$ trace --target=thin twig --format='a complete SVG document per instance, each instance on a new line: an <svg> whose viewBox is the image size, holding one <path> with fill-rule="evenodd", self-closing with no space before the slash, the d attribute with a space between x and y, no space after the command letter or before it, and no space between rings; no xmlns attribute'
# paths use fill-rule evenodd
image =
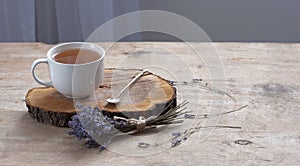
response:
<svg viewBox="0 0 300 166"><path fill-rule="evenodd" d="M216 117L222 115L228 114L239 111L247 107L249 105L245 105L243 106L233 110L217 114L200 114L196 116L203 116L203 119L211 117Z"/></svg>
<svg viewBox="0 0 300 166"><path fill-rule="evenodd" d="M228 97L234 101L236 102L236 99L234 97L227 93L219 89L208 85L208 83L206 83L203 85L201 78L199 82L198 79L194 79L193 82L189 82L183 81L185 82L170 81L174 84L172 85L184 84L182 85L187 85L189 83L198 83L197 85L202 88L206 90L208 90L214 92L218 94L227 96Z"/></svg>

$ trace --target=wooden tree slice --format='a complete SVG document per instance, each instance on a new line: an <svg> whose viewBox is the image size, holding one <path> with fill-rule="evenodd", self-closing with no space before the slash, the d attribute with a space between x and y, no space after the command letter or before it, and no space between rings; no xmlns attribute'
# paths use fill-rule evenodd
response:
<svg viewBox="0 0 300 166"><path fill-rule="evenodd" d="M176 106L176 89L166 80L152 73L148 72L138 79L121 97L121 102L117 104L108 104L105 100L113 96L117 96L121 89L127 85L132 79L136 75L140 72L139 70L111 69L106 69L103 85L96 90L95 95L91 95L90 97L83 99L70 99L65 97L59 93L52 87L40 87L29 90L26 96L26 105L31 116L39 122L53 124L59 126L63 126L67 127L71 117L76 113L74 106L74 102L79 102L85 105L98 106L103 112L105 114L111 117L116 116L139 119L139 116L147 117L164 113L167 107L170 109Z"/></svg>
<svg viewBox="0 0 300 166"><path fill-rule="evenodd" d="M111 117L114 116L119 116L129 118L133 118L138 119L140 115L145 118L162 113L169 104L171 109L176 106L176 89L166 80L161 77L149 72L147 72L131 86L129 90L122 95L120 103L116 105L114 104L108 104L105 100L113 96L118 96L119 92L132 80L134 76L141 72L137 70L107 69L105 75L104 86L100 87L98 91L96 91L96 95L98 107Z"/></svg>
<svg viewBox="0 0 300 166"><path fill-rule="evenodd" d="M53 124L59 126L64 127L68 126L68 123L73 115L76 113L72 99L64 97L63 95L57 92L54 88L50 87L40 87L38 88L34 88L28 91L25 101L30 115L39 122Z"/></svg>

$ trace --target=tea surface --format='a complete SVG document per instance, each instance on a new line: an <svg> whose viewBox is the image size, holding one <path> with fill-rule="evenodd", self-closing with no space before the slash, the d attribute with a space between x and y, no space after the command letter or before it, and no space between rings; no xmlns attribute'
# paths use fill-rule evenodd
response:
<svg viewBox="0 0 300 166"><path fill-rule="evenodd" d="M95 61L101 57L101 55L94 51L89 50L85 49L70 49L57 54L54 56L54 60L57 62L67 64L82 64L91 62Z"/></svg>

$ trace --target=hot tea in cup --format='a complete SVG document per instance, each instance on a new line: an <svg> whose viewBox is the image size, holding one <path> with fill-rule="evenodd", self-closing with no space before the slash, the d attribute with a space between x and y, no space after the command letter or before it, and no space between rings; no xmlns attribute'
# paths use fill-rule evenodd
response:
<svg viewBox="0 0 300 166"><path fill-rule="evenodd" d="M99 86L103 80L104 70L104 60L105 52L103 48L97 45L91 43L81 42L73 42L67 43L60 44L50 49L47 53L47 59L38 59L33 62L31 70L33 76L36 81L41 84L47 86L52 86L59 92L65 96L71 98L81 98L86 97L92 94ZM51 82L46 82L38 78L35 74L35 67L40 63L48 63Z"/></svg>
<svg viewBox="0 0 300 166"><path fill-rule="evenodd" d="M62 52L55 55L54 56L54 60L57 62L67 64L83 64L95 61L99 59L99 53L95 52L91 50L83 49L70 49L72 50L67 50Z"/></svg>

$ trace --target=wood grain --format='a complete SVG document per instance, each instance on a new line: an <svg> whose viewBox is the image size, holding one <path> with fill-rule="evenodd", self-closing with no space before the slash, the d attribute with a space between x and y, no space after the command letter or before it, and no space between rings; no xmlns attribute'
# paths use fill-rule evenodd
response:
<svg viewBox="0 0 300 166"><path fill-rule="evenodd" d="M151 116L156 116L164 113L172 108L176 107L176 88L168 81L159 76L149 72L144 73L121 97L120 95L121 101L117 104L110 104L105 100L112 97L114 92L118 92L130 82L137 72L141 70L131 69L105 69L103 82L99 88L95 90L95 94L83 99L74 99L68 98L59 93L54 87L38 87L30 89L26 95L25 102L29 113L36 121L43 123L52 124L61 127L68 127L68 123L71 119L72 116L76 114L76 110L74 106L74 103L78 102L84 105L96 106L106 115L112 118L116 116L127 118L132 118L139 119L140 116L147 118Z"/></svg>
<svg viewBox="0 0 300 166"><path fill-rule="evenodd" d="M40 86L31 78L30 67L33 60L39 58L44 58L48 49L53 46L39 43L0 43L0 87L1 91L0 100L0 165L59 165L63 163L67 165L167 165L298 165L300 161L300 122L300 85L300 44L296 43L287 44L275 43L212 43L218 51L218 56L223 65L223 70L226 76L226 80L211 80L205 64L201 59L189 58L193 51L183 43L133 43L118 43L108 50L105 62L106 67L135 66L139 69L140 64L135 62L151 61L150 57L155 54L166 57L176 53L176 57L185 58L185 64L198 75L194 76L209 83L223 83L226 87L226 92L233 95L237 99L236 103L227 98L223 100L217 98L208 91L200 90L200 99L194 99L198 92L193 84L183 84L179 87L178 96L182 95L190 102L188 109L192 111L199 110L198 114L217 113L221 110L230 110L245 104L249 105L245 110L226 115L219 119L202 119L201 121L207 125L212 124L240 126L241 130L224 129L208 130L202 130L193 135L179 146L142 157L137 157L129 155L131 151L119 154L118 152L108 150L98 153L97 149L88 149L80 141L66 135L67 129L59 128L35 122L28 114L25 106L24 99L26 92L33 87ZM184 79L187 71L183 66L175 66L170 63L168 68ZM47 66L39 66L37 73L43 79L48 79ZM193 43L196 47L203 48L203 57L212 56L212 52L204 51L207 43ZM237 144L238 140L247 140L253 143L244 145ZM111 43L98 43L107 49ZM171 136L168 130L164 130L167 139ZM167 74L163 71L157 70L156 73L162 75ZM126 140L129 145L124 145L124 149L129 149L130 141ZM140 138L137 136L130 139L132 141ZM180 89L184 89L186 93L182 93ZM149 48L155 48L155 50L149 51ZM191 78L185 81L192 82Z"/></svg>

